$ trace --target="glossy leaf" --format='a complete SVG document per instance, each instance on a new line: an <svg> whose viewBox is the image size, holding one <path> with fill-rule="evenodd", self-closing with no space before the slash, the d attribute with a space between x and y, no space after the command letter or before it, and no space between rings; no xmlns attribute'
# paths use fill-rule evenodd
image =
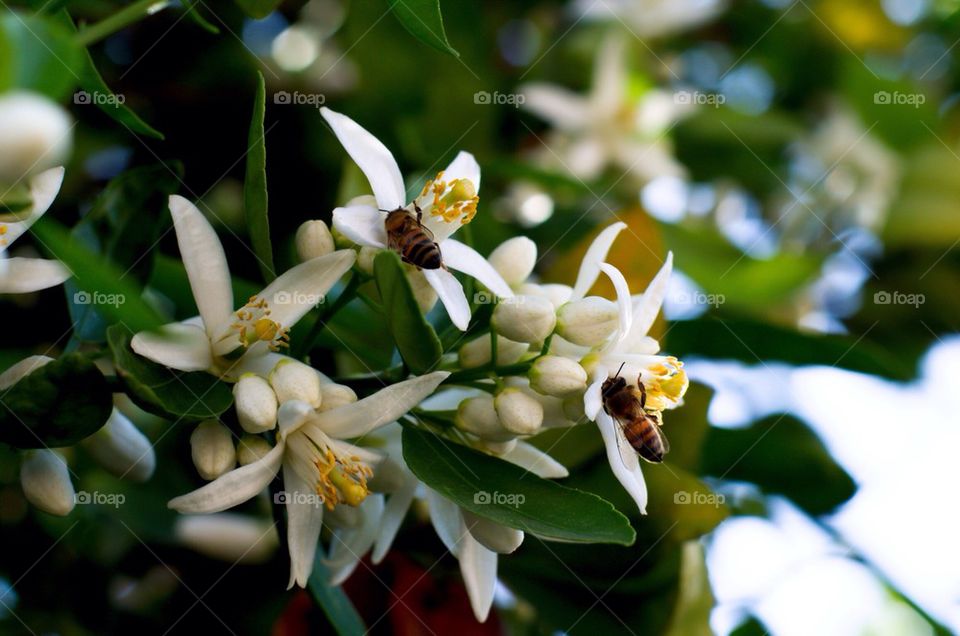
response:
<svg viewBox="0 0 960 636"><path fill-rule="evenodd" d="M137 331L155 328L164 323L157 312L142 299L141 293L132 276L128 276L124 270L101 257L75 238L70 236L64 228L55 222L45 218L35 224L31 229L52 256L64 263L74 274L73 280L83 296L74 300L81 304L95 304L102 315L111 320L123 323L133 330Z"/></svg>
<svg viewBox="0 0 960 636"><path fill-rule="evenodd" d="M797 365L825 365L900 380L910 379L914 372L910 365L899 364L892 354L876 345L854 336L825 335L801 332L791 329L745 318L723 319L704 318L672 323L668 331L666 346L670 353L682 358L696 356L717 359L731 359L753 364L774 361Z"/></svg>
<svg viewBox="0 0 960 636"><path fill-rule="evenodd" d="M387 0L390 8L394 15L405 28L418 39L438 50L459 57L459 53L449 45L445 31L440 6L438 0Z"/></svg>
<svg viewBox="0 0 960 636"><path fill-rule="evenodd" d="M67 96L80 81L84 50L75 42L71 31L55 19L39 16L32 16L8 11L0 19L0 90L26 89L45 94L54 99L61 99Z"/></svg>
<svg viewBox="0 0 960 636"><path fill-rule="evenodd" d="M636 535L627 519L608 502L595 495L562 486L554 481L540 478L515 465L443 439L431 433L407 427L403 432L403 447L404 459L414 474L430 487L467 510L507 526L520 529L543 538L572 542L612 543L630 546Z"/></svg>
<svg viewBox="0 0 960 636"><path fill-rule="evenodd" d="M244 182L244 209L247 227L263 278L268 282L272 281L276 276L269 229L265 139L264 125L266 88L263 74L258 72L258 81L251 122L248 137L248 145L246 157L246 174Z"/></svg>
<svg viewBox="0 0 960 636"><path fill-rule="evenodd" d="M855 482L833 458L817 436L804 422L790 415L775 415L763 419L744 429L710 428L705 444L709 451L703 455L701 468L703 473L725 479L752 482L768 493L784 495L812 515L827 514L852 497L856 490Z"/></svg>
<svg viewBox="0 0 960 636"><path fill-rule="evenodd" d="M325 562L325 556L322 546L318 546L313 568L307 586L311 596L316 603L322 610L338 635L347 636L367 633L367 629L360 615L341 586L333 586L329 585L330 573Z"/></svg>
<svg viewBox="0 0 960 636"><path fill-rule="evenodd" d="M0 414L0 441L19 448L70 447L100 429L110 416L113 407L112 394L105 378L92 360L80 353L70 353L35 370L2 392Z"/></svg>
<svg viewBox="0 0 960 636"><path fill-rule="evenodd" d="M212 375L202 372L180 372L166 368L136 354L129 346L133 333L122 325L113 325L107 331L108 344L112 352L118 376L123 380L129 394L142 408L158 415L176 420L194 421L218 417L233 404L233 395L230 386Z"/></svg>
<svg viewBox="0 0 960 636"><path fill-rule="evenodd" d="M374 259L374 276L382 301L388 328L404 361L415 374L421 374L436 368L442 354L441 343L433 328L426 320L417 304L399 256L390 250L383 250Z"/></svg>

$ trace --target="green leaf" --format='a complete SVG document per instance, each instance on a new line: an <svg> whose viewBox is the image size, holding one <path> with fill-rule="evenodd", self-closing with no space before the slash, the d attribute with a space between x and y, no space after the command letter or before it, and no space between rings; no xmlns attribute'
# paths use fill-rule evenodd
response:
<svg viewBox="0 0 960 636"><path fill-rule="evenodd" d="M608 502L595 495L562 486L553 481L540 478L515 465L458 444L448 442L431 433L406 427L403 432L403 457L413 473L427 485L465 509L506 526L523 530L543 538L572 542L632 544L636 534L627 519ZM496 494L505 498L503 502L491 499Z"/></svg>
<svg viewBox="0 0 960 636"><path fill-rule="evenodd" d="M258 81L248 139L248 148L246 158L246 174L244 182L244 208L246 221L249 233L262 275L268 283L276 277L269 229L264 121L265 111L265 81L262 73L258 73Z"/></svg>
<svg viewBox="0 0 960 636"><path fill-rule="evenodd" d="M79 85L87 95L92 95L97 97L95 104L110 117L134 133L153 137L159 139L164 139L164 135L145 122L131 109L125 104L125 100L116 96L103 79L96 67L92 57L86 49L81 48L80 59L78 66ZM56 18L71 34L76 34L77 30L73 21L65 9ZM82 94L77 93L78 99Z"/></svg>
<svg viewBox="0 0 960 636"><path fill-rule="evenodd" d="M53 18L23 15L15 12L8 12L0 18L0 90L27 89L42 93L57 101L69 95L80 80L80 68L82 64L83 49L75 43L72 32Z"/></svg>
<svg viewBox="0 0 960 636"><path fill-rule="evenodd" d="M235 0L236 3L245 14L255 19L263 19L272 13L280 4L282 0Z"/></svg>
<svg viewBox="0 0 960 636"><path fill-rule="evenodd" d="M44 217L31 228L44 247L56 258L65 264L74 274L74 282L84 295L74 300L79 303L91 303L96 305L99 312L112 320L126 324L131 330L138 331L152 329L161 325L163 321L159 315L141 296L141 290L134 284L134 278L112 263L102 258L69 234L62 226Z"/></svg>
<svg viewBox="0 0 960 636"><path fill-rule="evenodd" d="M216 35L220 33L220 29L205 18L197 7L201 0L182 0L181 3L188 18L209 33Z"/></svg>
<svg viewBox="0 0 960 636"><path fill-rule="evenodd" d="M381 298L389 330L403 359L415 374L421 374L435 369L442 355L442 345L432 326L427 322L416 301L399 256L393 251L383 250L374 258L374 275Z"/></svg>
<svg viewBox="0 0 960 636"><path fill-rule="evenodd" d="M811 515L827 514L852 497L856 490L855 482L832 457L818 437L804 422L790 415L775 415L760 420L745 429L710 428L705 444L709 451L703 455L701 469L703 473L726 479L751 482L758 485L767 493L785 495Z"/></svg>
<svg viewBox="0 0 960 636"><path fill-rule="evenodd" d="M112 394L107 382L93 361L80 353L70 353L33 371L4 392L0 400L0 440L19 448L70 447L100 429L110 416L113 407Z"/></svg>
<svg viewBox="0 0 960 636"><path fill-rule="evenodd" d="M107 340L113 355L117 373L124 383L131 398L145 410L161 416L178 420L193 421L217 418L231 406L233 399L231 387L212 375L204 372L181 372L166 368L136 354L129 345L134 333L122 325L114 325L107 329Z"/></svg>
<svg viewBox="0 0 960 636"><path fill-rule="evenodd" d="M799 332L795 330L754 320L737 318L722 319L705 318L671 323L667 335L669 352L679 357L701 356L716 359L733 359L752 364L774 361L797 365L825 365L900 380L911 379L914 369L909 365L899 364L894 356L874 343L850 336L826 335Z"/></svg>
<svg viewBox="0 0 960 636"><path fill-rule="evenodd" d="M326 565L322 546L318 546L313 569L308 581L308 589L315 602L322 610L338 634L342 636L350 636L367 633L367 629L362 619L341 586L330 586L331 575Z"/></svg>
<svg viewBox="0 0 960 636"><path fill-rule="evenodd" d="M704 226L689 227L678 224L660 223L659 227L668 246L683 257L678 266L709 294L719 296L715 304L757 311L767 311L770 304L785 301L802 286L811 280L820 271L821 257L808 254L779 253L768 259L758 259L747 255L731 244L715 229Z"/></svg>
<svg viewBox="0 0 960 636"><path fill-rule="evenodd" d="M418 39L438 50L459 57L459 53L449 45L445 31L439 3L439 0L387 0L390 8L394 15L407 30Z"/></svg>

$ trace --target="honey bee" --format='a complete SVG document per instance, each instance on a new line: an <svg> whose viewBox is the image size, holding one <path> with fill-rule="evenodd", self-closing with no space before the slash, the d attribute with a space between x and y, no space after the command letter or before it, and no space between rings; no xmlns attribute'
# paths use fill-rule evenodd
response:
<svg viewBox="0 0 960 636"><path fill-rule="evenodd" d="M661 428L661 423L657 416L645 412L646 390L641 380L642 373L638 376L637 387L627 385L626 380L620 376L621 365L616 376L605 380L601 388L604 411L621 425L623 436L640 457L651 463L661 463L665 454L669 451L669 444Z"/></svg>
<svg viewBox="0 0 960 636"><path fill-rule="evenodd" d="M431 270L444 268L441 252L432 232L422 224L422 212L419 206L415 205L416 216L403 207L388 212L385 222L388 247L399 253L403 261L419 268Z"/></svg>

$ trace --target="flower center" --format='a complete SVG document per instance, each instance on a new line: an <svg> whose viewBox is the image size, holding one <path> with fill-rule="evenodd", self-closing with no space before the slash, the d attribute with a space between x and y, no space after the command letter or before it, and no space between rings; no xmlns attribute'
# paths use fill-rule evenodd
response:
<svg viewBox="0 0 960 636"><path fill-rule="evenodd" d="M327 447L325 453L319 453L313 461L318 475L315 486L317 494L321 495L326 507L331 510L340 502L354 507L360 505L369 494L367 479L372 476L372 469L354 456L349 457L335 454L331 448Z"/></svg>
<svg viewBox="0 0 960 636"><path fill-rule="evenodd" d="M427 182L415 202L425 213L439 218L446 223L453 223L459 219L461 225L469 223L476 214L479 197L472 181L463 178L450 181L443 181L443 174L441 170L435 178Z"/></svg>
<svg viewBox="0 0 960 636"><path fill-rule="evenodd" d="M276 351L283 347L287 347L289 338L288 329L283 328L279 323L270 318L271 311L266 300L253 295L245 305L235 312L236 319L230 326L227 332L215 345L215 352L219 355L229 359L241 354L258 342L267 342L271 351Z"/></svg>
<svg viewBox="0 0 960 636"><path fill-rule="evenodd" d="M673 356L664 357L659 363L646 367L641 376L647 392L646 409L654 411L662 411L677 406L688 388L689 381L683 368L683 363Z"/></svg>

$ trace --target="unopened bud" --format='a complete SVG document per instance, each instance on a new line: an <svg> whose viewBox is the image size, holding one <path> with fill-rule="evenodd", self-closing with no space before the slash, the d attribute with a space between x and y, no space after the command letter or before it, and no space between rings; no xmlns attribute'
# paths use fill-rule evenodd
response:
<svg viewBox="0 0 960 636"><path fill-rule="evenodd" d="M327 383L321 385L322 400L318 411L322 412L334 409L357 401L358 398L355 392L349 387L344 385L333 383Z"/></svg>
<svg viewBox="0 0 960 636"><path fill-rule="evenodd" d="M531 274L535 265L537 256L537 245L527 237L519 236L503 242L489 254L488 261L494 268L511 287L521 285Z"/></svg>
<svg viewBox="0 0 960 636"><path fill-rule="evenodd" d="M76 496L65 461L60 455L49 449L25 451L20 470L20 480L26 499L37 508L53 515L66 516L73 510L76 502Z"/></svg>
<svg viewBox="0 0 960 636"><path fill-rule="evenodd" d="M248 435L243 436L240 440L236 448L238 463L243 466L253 463L261 459L273 449L268 441L257 435Z"/></svg>
<svg viewBox="0 0 960 636"><path fill-rule="evenodd" d="M276 425L278 404L277 396L270 384L263 378L250 372L242 376L234 386L233 390L235 401L235 407L240 425L247 433L258 433L273 429Z"/></svg>
<svg viewBox="0 0 960 636"><path fill-rule="evenodd" d="M273 524L268 521L233 513L217 513L213 514L178 516L174 526L174 535L179 542L206 556L231 563L257 564L266 562L273 554L280 542Z"/></svg>
<svg viewBox="0 0 960 636"><path fill-rule="evenodd" d="M69 155L72 144L72 128L70 115L59 104L37 93L19 91L6 93L0 97L0 181L11 184L31 175L64 162Z"/></svg>
<svg viewBox="0 0 960 636"><path fill-rule="evenodd" d="M209 480L215 479L233 468L236 463L236 454L231 433L227 427L215 420L207 420L198 425L191 435L190 439L192 460L202 478Z"/></svg>
<svg viewBox="0 0 960 636"><path fill-rule="evenodd" d="M541 343L552 333L556 323L556 313L552 304L547 298L531 295L517 295L512 297L501 300L494 309L491 321L492 328L498 333L511 340L526 343Z"/></svg>
<svg viewBox="0 0 960 636"><path fill-rule="evenodd" d="M485 334L459 347L458 355L460 364L463 369L475 368L491 363L491 334ZM497 365L507 365L515 363L528 351L529 347L526 343L515 342L502 336L497 335Z"/></svg>
<svg viewBox="0 0 960 636"><path fill-rule="evenodd" d="M517 388L506 388L495 397L495 408L500 424L509 431L517 435L532 435L538 432L543 423L544 413L542 405L536 400Z"/></svg>
<svg viewBox="0 0 960 636"><path fill-rule="evenodd" d="M104 426L81 442L83 446L102 467L115 476L141 482L148 480L153 474L156 464L156 454L149 440L128 418L115 408Z"/></svg>
<svg viewBox="0 0 960 636"><path fill-rule="evenodd" d="M460 403L455 420L455 424L457 428L472 434L484 440L495 442L505 442L515 437L514 433L505 429L499 420L493 397L487 394L467 399Z"/></svg>
<svg viewBox="0 0 960 636"><path fill-rule="evenodd" d="M291 358L283 358L273 369L269 375L269 381L275 394L276 402L281 403L291 400L299 400L307 403L316 408L320 406L322 398L320 376L312 367Z"/></svg>
<svg viewBox="0 0 960 636"><path fill-rule="evenodd" d="M530 385L534 390L544 395L563 398L570 395L581 394L585 391L588 377L586 372L578 362L562 356L548 355L541 357L535 361L529 373Z"/></svg>
<svg viewBox="0 0 960 636"><path fill-rule="evenodd" d="M335 249L334 239L326 223L320 220L311 220L303 223L296 232L295 243L298 256L301 261L305 261L332 253Z"/></svg>
<svg viewBox="0 0 960 636"><path fill-rule="evenodd" d="M619 313L616 303L600 297L592 296L564 304L557 312L557 322L556 329L558 334L567 340L578 345L591 347L600 345L608 339L618 327Z"/></svg>

